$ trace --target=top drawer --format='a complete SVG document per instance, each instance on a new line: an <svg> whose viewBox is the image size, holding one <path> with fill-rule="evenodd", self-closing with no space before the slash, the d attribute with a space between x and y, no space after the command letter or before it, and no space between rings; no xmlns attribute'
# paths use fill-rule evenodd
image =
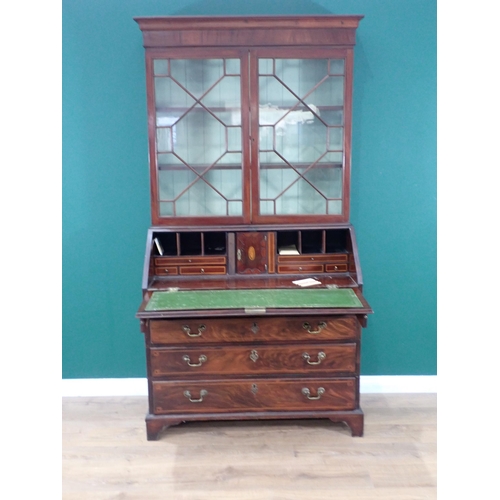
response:
<svg viewBox="0 0 500 500"><path fill-rule="evenodd" d="M265 318L259 317L195 319L155 320L150 320L150 336L152 344L218 343L223 342L279 342L341 340L354 340L359 338L360 332L360 326L355 316L347 315L332 317L313 316L293 317L279 317Z"/></svg>

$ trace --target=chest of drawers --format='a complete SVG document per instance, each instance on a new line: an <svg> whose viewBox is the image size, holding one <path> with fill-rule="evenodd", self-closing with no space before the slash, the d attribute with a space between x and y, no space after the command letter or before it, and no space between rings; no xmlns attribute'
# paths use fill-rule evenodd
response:
<svg viewBox="0 0 500 500"><path fill-rule="evenodd" d="M359 405L359 371L361 326L364 316L353 314L310 314L296 316L279 316L194 317L142 319L142 326L145 333L149 387L149 412L146 418L148 440L157 439L164 428L186 421L197 420L270 419L281 418L327 418L335 422L343 421L350 427L353 435L360 436L363 432L363 414Z"/></svg>

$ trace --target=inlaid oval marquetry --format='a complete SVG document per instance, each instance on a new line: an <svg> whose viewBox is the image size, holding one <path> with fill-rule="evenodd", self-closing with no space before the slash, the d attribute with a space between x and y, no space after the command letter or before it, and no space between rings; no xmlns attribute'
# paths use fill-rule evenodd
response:
<svg viewBox="0 0 500 500"><path fill-rule="evenodd" d="M251 261L255 260L256 254L255 248L252 246L250 246L248 250L248 257Z"/></svg>

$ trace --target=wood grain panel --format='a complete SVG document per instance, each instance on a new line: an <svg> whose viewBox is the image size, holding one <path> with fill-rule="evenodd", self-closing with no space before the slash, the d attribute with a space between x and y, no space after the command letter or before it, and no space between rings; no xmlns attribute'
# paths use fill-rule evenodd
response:
<svg viewBox="0 0 500 500"><path fill-rule="evenodd" d="M188 413L195 412L239 411L280 410L351 410L356 408L356 380L353 376L345 379L321 379L265 380L199 381L152 381L154 414L172 414L178 412ZM308 399L302 389L307 389L310 393L310 397L317 398L319 388L324 388L324 393L317 399ZM202 391L207 391L204 397Z"/></svg>
<svg viewBox="0 0 500 500"><path fill-rule="evenodd" d="M355 42L355 31L348 29L333 30L329 29L318 29L313 32L299 29L282 29L278 31L271 29L255 29L251 30L240 30L236 31L230 30L211 31L207 30L159 31L143 31L144 48L165 47L206 47L211 46L252 47L262 45L288 45L297 46L322 45L327 44L331 45L352 46Z"/></svg>
<svg viewBox="0 0 500 500"><path fill-rule="evenodd" d="M353 373L356 368L356 343L347 344L316 344L312 345L302 344L291 346L268 346L226 347L222 349L215 347L201 347L188 349L182 348L171 349L167 348L153 348L150 351L152 377L156 377L180 375L185 376L218 375L243 375L256 374L265 375L282 374L282 375L299 373L312 375L323 372L334 373Z"/></svg>
<svg viewBox="0 0 500 500"><path fill-rule="evenodd" d="M273 317L265 318L259 317L214 319L210 319L150 320L150 336L152 344L194 344L228 342L250 343L261 342L282 342L340 340L354 340L359 338L360 332L360 326L355 316L346 315L334 317L311 316L295 317Z"/></svg>

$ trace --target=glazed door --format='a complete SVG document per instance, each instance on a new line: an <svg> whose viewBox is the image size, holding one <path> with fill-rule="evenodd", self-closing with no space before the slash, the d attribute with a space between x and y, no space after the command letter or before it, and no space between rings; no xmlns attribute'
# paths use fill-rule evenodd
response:
<svg viewBox="0 0 500 500"><path fill-rule="evenodd" d="M289 50L263 49L252 52L250 62L251 88L255 90L252 94L251 106L252 120L252 220L259 223L348 221L349 216L349 192L352 62L352 50L326 50L316 49L294 50L292 57Z"/></svg>
<svg viewBox="0 0 500 500"><path fill-rule="evenodd" d="M214 223L241 223L249 221L250 205L249 192L245 187L248 183L249 148L248 113L241 112L248 109L248 52L239 50L215 50L201 49L187 51L181 49L165 51L150 51L147 59L150 153L153 211L153 224L172 224L193 223L197 218L201 224Z"/></svg>

